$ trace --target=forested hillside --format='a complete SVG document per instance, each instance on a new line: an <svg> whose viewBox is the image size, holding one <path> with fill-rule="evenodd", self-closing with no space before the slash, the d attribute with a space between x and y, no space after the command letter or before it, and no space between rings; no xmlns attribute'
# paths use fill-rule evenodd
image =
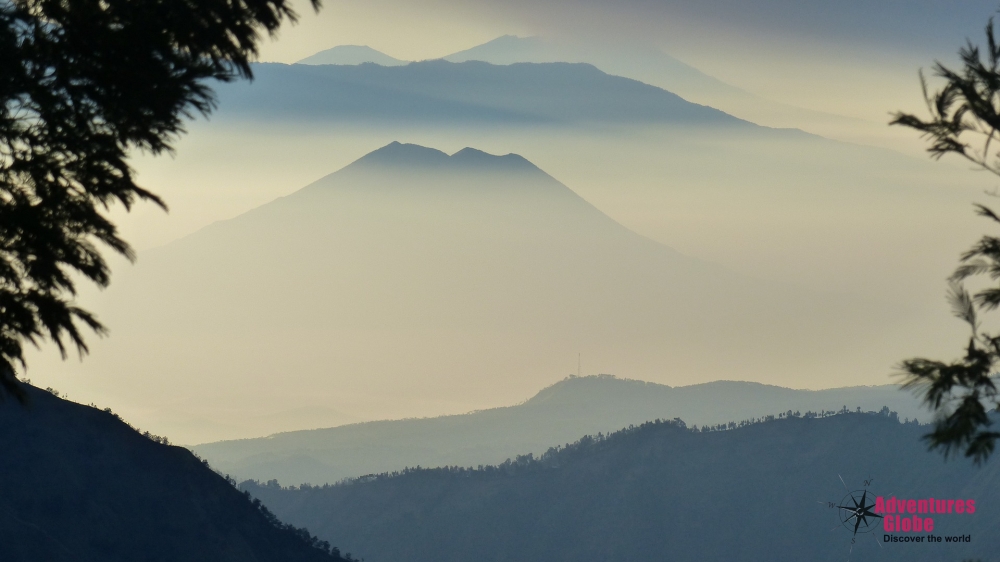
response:
<svg viewBox="0 0 1000 562"><path fill-rule="evenodd" d="M1000 510L995 506L1000 484L997 461L979 469L962 459L945 463L938 454L927 452L919 437L929 429L914 423L905 424L885 409L880 413L844 413L827 417L795 416L739 423L724 431L693 431L681 422L656 421L605 436L589 437L535 459L523 456L495 467L416 469L359 479L345 485L283 489L276 484L244 483L244 487L283 517L324 537L342 537L352 549L365 552L367 561L523 561L638 560L845 561L853 537L827 502L838 502L870 479L869 491L887 498L964 498L977 500L975 514L935 514L935 535L970 535L971 543L873 544L884 537L881 528L857 538L852 559L955 561L971 558L987 559L1000 548Z"/></svg>
<svg viewBox="0 0 1000 562"><path fill-rule="evenodd" d="M741 381L721 381L678 387L602 375L568 378L543 389L522 404L450 416L369 422L330 428L288 432L261 438L209 443L192 447L195 452L210 461L213 466L241 479L278 480L286 485L334 483L343 478L394 470L402 467L495 464L520 454L541 454L554 444L573 442L582 435L604 433L658 418L680 418L693 425L714 425L734 419L748 419L784 411L836 411L843 407L876 410L887 404L903 418L930 420L930 416L915 397L893 385L839 388L816 391L798 390Z"/></svg>

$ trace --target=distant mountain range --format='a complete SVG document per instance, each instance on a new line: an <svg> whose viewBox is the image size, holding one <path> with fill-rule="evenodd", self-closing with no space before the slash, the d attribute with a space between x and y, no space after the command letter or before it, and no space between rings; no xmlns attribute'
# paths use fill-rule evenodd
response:
<svg viewBox="0 0 1000 562"><path fill-rule="evenodd" d="M652 47L632 46L628 47L555 41L536 36L524 37L505 35L480 45L445 56L441 60L456 63L476 61L505 66L518 63L579 63L592 64L607 73L642 81L670 91L692 101L703 103L706 97L725 98L732 97L752 99L753 95L718 80ZM342 45L318 52L297 62L296 64L317 65L355 65L370 63L386 66L401 66L412 62L397 59L367 46Z"/></svg>
<svg viewBox="0 0 1000 562"><path fill-rule="evenodd" d="M480 45L445 56L443 60L454 62L480 61L498 65L509 65L519 63L551 63L558 62L591 64L609 74L630 78L668 90L681 96L690 101L720 107L715 103L738 100L778 106L775 102L767 102L747 92L716 79L650 45L621 43L613 45L596 42L591 43L554 40L536 36L524 37L506 35Z"/></svg>
<svg viewBox="0 0 1000 562"><path fill-rule="evenodd" d="M551 63L558 62L591 64L609 74L635 79L670 91L697 103L705 103L704 98L726 98L730 97L755 98L751 94L712 77L651 46L637 45L613 45L552 40L537 36L525 37L506 35L480 45L445 56L443 60L457 63L471 61L479 61L499 65L507 65L519 63Z"/></svg>
<svg viewBox="0 0 1000 562"><path fill-rule="evenodd" d="M863 128L875 126L859 120L795 107L764 99L712 77L650 45L639 43L608 43L556 40L536 36L525 37L506 35L483 44L445 56L442 60L457 63L476 61L505 66L520 63L588 63L608 74L636 80L674 93L691 102L709 106L761 125L788 128L799 128L822 134L849 128ZM315 54L302 60L298 64L327 64L354 65L370 62L386 66L400 66L408 63L386 55L368 47L339 46Z"/></svg>
<svg viewBox="0 0 1000 562"><path fill-rule="evenodd" d="M738 560L742 562L875 560L930 562L991 559L1000 547L1000 511L994 501L1000 488L1000 458L979 469L963 459L946 462L936 453L929 453L920 438L929 428L901 422L887 411L880 413L850 413L821 418L789 417L723 431L693 432L674 422L649 423L607 436L595 436L535 457L525 455L493 467L407 470L327 487L282 488L276 483L244 482L241 486L285 518L326 538L341 538L370 562L493 561L547 562L669 560L679 562ZM901 514L901 519L933 519L934 532L885 532L880 519L866 518L872 528L855 536L842 522L851 513L836 506L854 506L850 494L873 508L878 496L913 501L914 511L921 508L915 500L975 501L975 512ZM924 538L920 543L882 542L886 536ZM928 534L948 538L928 545ZM969 537L969 542L949 542L955 537Z"/></svg>
<svg viewBox="0 0 1000 562"><path fill-rule="evenodd" d="M566 63L495 65L474 61L459 63L436 60L389 67L376 65L288 65L269 63L254 65L255 81L219 86L220 116L286 121L405 124L409 123L432 124L492 123L506 126L525 125L567 125L590 123L647 125L658 124L745 127L753 126L713 108L687 102L671 92L630 79L608 75L587 64Z"/></svg>
<svg viewBox="0 0 1000 562"><path fill-rule="evenodd" d="M506 35L472 48L446 56L444 60L455 62L480 61L503 65L529 62L534 63L566 62L591 64L606 73L636 80L670 91L689 101L709 106L764 126L802 129L817 134L839 138L835 133L844 133L848 129L855 129L854 135L875 128L884 129L884 123L867 123L861 120L792 106L762 98L709 75L667 54L659 48L644 43L552 40L542 37L519 37Z"/></svg>
<svg viewBox="0 0 1000 562"><path fill-rule="evenodd" d="M297 62L296 64L321 65L355 65L367 63L372 63L384 66L398 66L408 64L408 62L391 57L367 46L343 45L321 51Z"/></svg>
<svg viewBox="0 0 1000 562"><path fill-rule="evenodd" d="M497 464L524 453L541 454L550 447L575 441L586 434L606 433L656 419L680 418L691 425L703 426L751 419L792 411L836 411L842 408L878 411L885 405L905 418L928 420L929 416L914 397L895 386L854 387L817 391L794 390L748 382L724 381L674 388L670 386L605 376L571 377L547 388L522 404L453 416L360 423L331 428L282 433L264 438L217 442L191 447L215 468L241 479L278 480L285 485L333 483L347 477L392 471L406 467L469 466Z"/></svg>
<svg viewBox="0 0 1000 562"><path fill-rule="evenodd" d="M112 413L62 400L47 392L25 385L30 401L26 407L9 398L0 403L0 559L7 561L88 562L179 561L212 561L335 562L345 560L338 554L332 554L301 530L284 525L184 448L164 444L129 427Z"/></svg>
<svg viewBox="0 0 1000 562"><path fill-rule="evenodd" d="M896 310L855 297L815 292L738 275L716 265L691 258L628 230L519 155L494 156L469 148L450 155L430 148L393 142L299 191L230 220L221 221L162 248L144 253L136 267L122 271L108 292L102 319L116 331L87 361L102 383L118 388L138 384L151 401L212 411L268 396L268 409L324 406L370 419L400 417L399 411L441 413L443 404L511 402L549 381L583 350L628 367L631 376L704 379L727 373L764 381L777 369L831 379L853 369L883 342L884 327L896 320Z"/></svg>

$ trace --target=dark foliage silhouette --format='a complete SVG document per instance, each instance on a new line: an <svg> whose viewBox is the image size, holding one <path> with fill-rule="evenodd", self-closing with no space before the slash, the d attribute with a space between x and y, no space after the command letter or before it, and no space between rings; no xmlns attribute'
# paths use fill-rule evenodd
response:
<svg viewBox="0 0 1000 562"><path fill-rule="evenodd" d="M116 202L128 209L142 199L166 207L161 198L137 185L125 157L131 149L157 154L171 150L171 143L183 130L183 119L211 112L215 99L206 81L252 78L250 62L255 56L262 33L273 35L283 21L297 17L286 0L200 0L194 3L157 0L0 0L0 397L9 392L24 400L15 375L16 365L25 366L22 345L50 338L65 356L68 345L82 354L88 351L80 329L88 328L100 334L106 330L93 314L74 305L74 272L102 287L109 283L109 269L101 254L101 245L132 259L133 253L103 212ZM309 0L318 10L320 0Z"/></svg>
<svg viewBox="0 0 1000 562"><path fill-rule="evenodd" d="M1000 432L990 431L991 421L987 408L1000 406L996 385L995 367L1000 360L1000 334L982 330L979 313L994 311L1000 304L1000 287L995 284L1000 278L1000 238L987 235L961 256L960 265L951 276L949 296L955 315L970 325L971 332L964 357L952 362L916 358L903 361L900 367L905 378L904 387L917 391L928 405L942 415L934 430L925 437L932 448L941 448L946 456L960 452L980 463L991 455ZM892 123L918 129L931 143L929 151L934 158L956 153L992 174L1000 175L1000 155L992 146L1000 131L1000 51L992 19L986 27L986 50L970 42L959 52L963 67L957 72L937 62L933 74L945 80L945 87L931 94L922 73L921 79L930 116L927 120L909 114L897 113ZM967 278L985 275L994 284L972 294L962 284ZM986 206L976 205L976 213L1000 224L1000 217Z"/></svg>

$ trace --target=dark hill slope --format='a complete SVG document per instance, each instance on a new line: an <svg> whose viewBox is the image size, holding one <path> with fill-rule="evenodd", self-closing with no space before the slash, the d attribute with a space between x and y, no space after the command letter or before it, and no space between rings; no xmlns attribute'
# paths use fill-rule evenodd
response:
<svg viewBox="0 0 1000 562"><path fill-rule="evenodd" d="M11 399L0 403L0 561L114 561L311 562L344 560L310 543L307 535L282 525L186 449L157 443L134 430L110 413L65 401L29 386L30 405L24 408Z"/></svg>
<svg viewBox="0 0 1000 562"><path fill-rule="evenodd" d="M883 531L859 538L851 559L955 561L971 558L987 559L1000 548L999 463L978 469L965 462L944 463L939 455L928 453L919 439L927 427L901 423L893 416L872 413L771 420L728 431L696 433L672 423L649 423L599 440L587 439L533 461L525 459L485 470L424 469L321 488L289 489L245 483L247 489L282 516L325 537L349 537L351 548L366 552L367 561L500 561L547 562L592 560L615 561L843 561L848 555L852 535L840 526L837 511L826 506L827 501L840 502L847 492L839 477L853 488L862 488L864 479L874 478L871 490L886 497L976 499L977 513L934 515L936 535L971 535L971 544L873 544Z"/></svg>
<svg viewBox="0 0 1000 562"><path fill-rule="evenodd" d="M263 438L214 442L192 448L214 466L239 478L266 480L277 479L287 485L306 482L314 484L332 483L344 478L393 470L407 466L470 466L499 463L518 454L540 454L553 445L574 441L582 435L606 432L656 419L682 418L692 424L711 425L793 410L802 412L847 409L877 410L886 405L902 417L931 419L912 395L900 391L897 386L855 387L817 391L795 390L751 382L725 381L678 387L633 380L623 380L607 375L566 379L546 388L522 404L459 415L430 418L376 421L330 428L282 433Z"/></svg>

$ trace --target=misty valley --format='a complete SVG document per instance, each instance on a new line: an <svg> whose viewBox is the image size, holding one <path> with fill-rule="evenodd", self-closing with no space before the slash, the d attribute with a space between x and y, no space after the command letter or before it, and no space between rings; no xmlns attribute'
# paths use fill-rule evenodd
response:
<svg viewBox="0 0 1000 562"><path fill-rule="evenodd" d="M768 23L722 1L718 13L671 1L660 7L629 1L613 9L551 0L537 5L420 1L421 9L385 0L369 6L259 0L167 6L146 2L1 0L0 61L0 382L0 561L347 561L353 562L800 561L986 561L1000 553L1000 463L995 452L1000 337L994 336L1000 240L990 235L995 188L990 108L1000 107L1000 92L975 81L1000 76L1000 47L973 73L936 72L925 89L932 125L907 114L896 74L903 48L937 59L884 28L884 47L851 37L873 25L860 14L897 12L855 3L823 8L760 3ZM801 60L823 43L829 74L857 79L856 98ZM367 33L412 50L344 43ZM954 18L981 26L980 3L969 3ZM955 34L938 6L913 7ZM905 137L873 116L882 114L919 133ZM653 23L675 21L670 36L648 35ZM925 31L924 19L899 16L901 24ZM809 79L835 93L810 97ZM961 144L967 133L985 137L986 145ZM955 154L991 174L970 174ZM729 43L747 34L746 52Z"/></svg>

